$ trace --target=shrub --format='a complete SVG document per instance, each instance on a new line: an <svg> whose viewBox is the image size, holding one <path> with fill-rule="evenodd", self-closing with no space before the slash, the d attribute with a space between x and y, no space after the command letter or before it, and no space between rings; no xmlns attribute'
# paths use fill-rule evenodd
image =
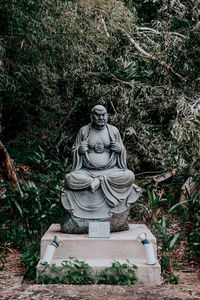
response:
<svg viewBox="0 0 200 300"><path fill-rule="evenodd" d="M136 275L135 274L135 269L137 269L138 268L134 265L130 264L128 260L127 263L120 264L118 261L114 261L111 267L108 267L103 270L99 272L98 277L97 284L101 284L120 285L129 285L136 284L138 279Z"/></svg>
<svg viewBox="0 0 200 300"><path fill-rule="evenodd" d="M65 284L76 284L80 285L97 283L98 284L126 285L131 285L136 283L138 279L135 274L136 266L131 264L127 260L127 263L121 264L117 261L113 262L111 267L106 268L99 272L95 273L93 269L86 263L75 258L70 258L70 259L62 263L62 270L54 265L44 267L44 271L39 271L38 274L37 283L52 284L58 283Z"/></svg>

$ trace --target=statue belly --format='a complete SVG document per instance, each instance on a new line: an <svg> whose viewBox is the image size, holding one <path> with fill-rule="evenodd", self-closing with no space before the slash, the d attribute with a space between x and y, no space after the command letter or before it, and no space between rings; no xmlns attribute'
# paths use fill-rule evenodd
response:
<svg viewBox="0 0 200 300"><path fill-rule="evenodd" d="M106 165L109 161L110 157L110 153L106 152L101 153L97 153L93 152L95 153L88 153L88 156L91 163L97 167L102 167Z"/></svg>

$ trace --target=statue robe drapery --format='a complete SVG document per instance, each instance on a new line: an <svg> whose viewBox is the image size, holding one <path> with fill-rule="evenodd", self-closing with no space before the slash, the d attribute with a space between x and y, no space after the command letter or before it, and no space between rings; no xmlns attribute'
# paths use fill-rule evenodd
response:
<svg viewBox="0 0 200 300"><path fill-rule="evenodd" d="M118 154L115 152L110 150L110 160L104 165L94 165L90 160L87 152L83 155L79 155L79 148L82 142L88 140L91 126L90 124L81 128L78 134L72 150L73 158L73 163L71 172L65 176L65 187L62 194L61 200L64 208L75 216L80 218L97 219L106 218L111 216L115 213L119 213L127 210L129 204L135 202L138 198L140 194L140 190L134 183L134 176L133 172L127 169L126 160L126 151L117 128L109 124L106 125L109 135L110 141L116 141L121 145L122 151ZM91 183L97 176L101 183L97 191L92 193L89 187Z"/></svg>

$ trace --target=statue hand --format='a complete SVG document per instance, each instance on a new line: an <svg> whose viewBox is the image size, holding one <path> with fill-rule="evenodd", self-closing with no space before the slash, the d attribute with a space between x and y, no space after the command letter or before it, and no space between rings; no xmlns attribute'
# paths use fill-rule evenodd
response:
<svg viewBox="0 0 200 300"><path fill-rule="evenodd" d="M111 150L117 153L121 153L122 149L122 147L119 142L113 141L111 141Z"/></svg>
<svg viewBox="0 0 200 300"><path fill-rule="evenodd" d="M88 146L88 142L87 141L83 141L79 147L79 150L78 150L80 154L85 154L85 152L89 150Z"/></svg>

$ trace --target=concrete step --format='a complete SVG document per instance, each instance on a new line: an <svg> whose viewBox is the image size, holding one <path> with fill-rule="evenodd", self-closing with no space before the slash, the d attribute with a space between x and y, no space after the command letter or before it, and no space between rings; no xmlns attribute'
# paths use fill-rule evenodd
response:
<svg viewBox="0 0 200 300"><path fill-rule="evenodd" d="M131 259L130 261L129 259L129 264L133 264L137 266L135 273L139 280L139 284L148 285L159 285L161 282L161 272L160 265L157 261L155 265L147 265L145 259ZM94 270L99 271L106 268L111 266L113 261L114 260L106 259L100 259L96 260L92 259L87 259L83 261L85 262L94 269ZM61 272L60 274L62 274L62 263L65 261L58 259L53 259L51 264L55 264L56 267L60 268ZM45 266L41 264L41 260L37 266L37 270L43 271L45 267ZM123 259L118 259L117 261L121 263L121 264L126 263L127 263L127 260ZM49 269L45 269L45 273L49 273Z"/></svg>
<svg viewBox="0 0 200 300"><path fill-rule="evenodd" d="M114 260L118 261L121 263L126 263L128 258L130 263L135 264L138 268L135 272L139 279L139 283L151 285L160 284L161 280L160 274L161 270L159 263L157 261L157 252L156 239L144 224L130 224L129 230L125 231L111 233L109 238L89 238L87 234L70 234L60 233L60 224L52 224L41 240L41 258L43 257L46 247L53 241L55 235L63 239L63 243L56 249L51 264L54 264L62 270L62 262L69 259L69 257L74 257L87 263L96 270L99 270L111 266ZM156 260L156 265L147 265L146 262L145 247L141 242L137 240L137 236L144 232L145 232L149 241L153 243L154 247L154 252ZM37 270L44 270L44 265L42 265L40 260L37 267ZM47 268L44 272L48 272Z"/></svg>
<svg viewBox="0 0 200 300"><path fill-rule="evenodd" d="M60 233L60 224L52 224L41 240L41 257L43 257L46 247L52 242L55 235L56 235L63 239L63 243L57 248L54 255L54 259L66 259L69 257L76 257L79 259L85 260L89 258L92 259L109 259L113 260L124 259L143 259L145 256L145 250L143 245L137 239L138 234L144 232L147 234L147 238L150 242L154 243L154 247L155 257L157 256L157 252L156 239L149 230L144 224L130 224L130 229L126 231L119 232L115 232L110 234L110 238L88 238L88 234L70 234Z"/></svg>

